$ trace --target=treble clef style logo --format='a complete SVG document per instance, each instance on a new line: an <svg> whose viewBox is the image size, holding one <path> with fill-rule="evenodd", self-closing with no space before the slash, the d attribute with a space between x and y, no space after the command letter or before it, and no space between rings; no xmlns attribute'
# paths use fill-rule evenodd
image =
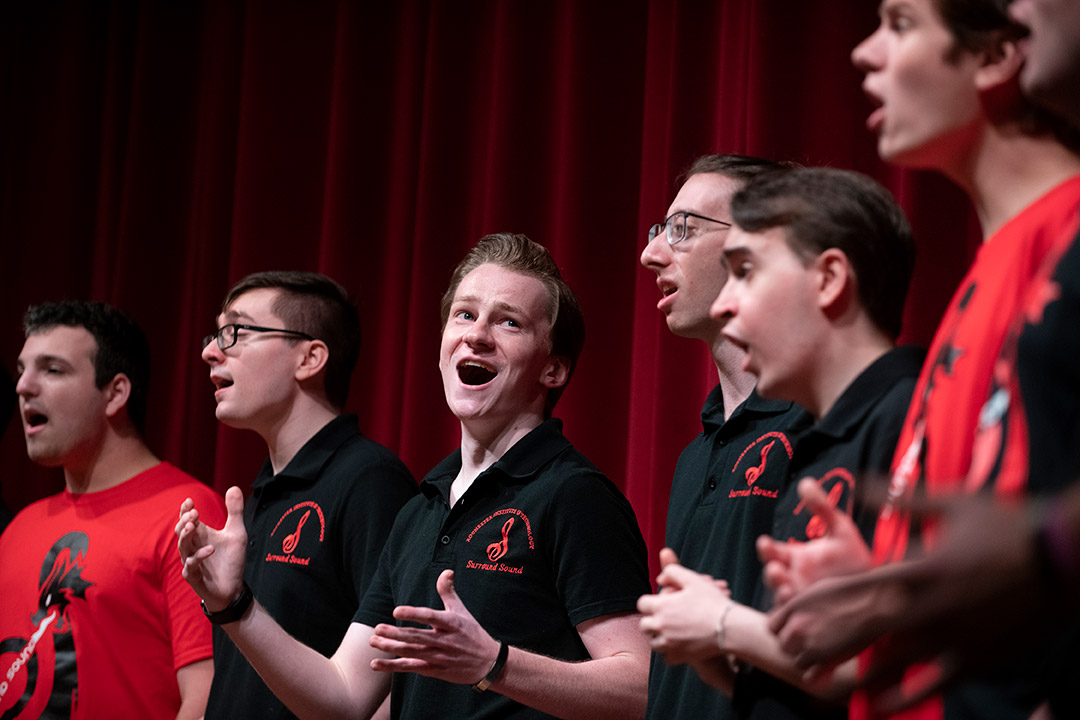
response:
<svg viewBox="0 0 1080 720"><path fill-rule="evenodd" d="M307 510L300 520L295 531L284 538L282 545L283 552L287 554L292 554L298 544L301 530L311 514L311 510Z"/></svg>
<svg viewBox="0 0 1080 720"><path fill-rule="evenodd" d="M491 543L487 548L487 556L489 560L493 562L503 557L508 552L508 534L510 529L514 523L514 518L510 517L504 524L501 529L502 535L502 541Z"/></svg>
<svg viewBox="0 0 1080 720"><path fill-rule="evenodd" d="M761 448L761 461L759 465L748 468L745 473L746 480L748 485L753 485L765 470L767 459L767 454L776 442L776 440L772 440Z"/></svg>

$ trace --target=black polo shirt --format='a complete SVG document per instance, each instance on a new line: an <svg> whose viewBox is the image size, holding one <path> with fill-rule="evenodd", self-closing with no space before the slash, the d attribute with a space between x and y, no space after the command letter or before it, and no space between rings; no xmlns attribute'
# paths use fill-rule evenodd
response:
<svg viewBox="0 0 1080 720"><path fill-rule="evenodd" d="M390 450L360 435L355 415L343 415L331 421L306 443L280 473L274 476L269 459L264 463L243 510L248 539L244 576L258 600L287 632L328 657L337 649L376 567L377 561L397 511L418 492L415 481L401 461ZM246 718L257 719L294 717L266 686L225 633L215 627L214 648L215 675L205 718Z"/></svg>
<svg viewBox="0 0 1080 720"><path fill-rule="evenodd" d="M378 571L353 620L362 624L395 623L392 612L397 604L442 608L435 579L446 568L455 570L455 589L470 612L491 636L514 646L564 660L584 660L589 657L575 627L582 622L605 615L634 611L637 598L650 590L645 546L632 508L620 491L563 437L559 420L550 418L511 447L500 460L479 475L453 509L448 502L450 487L461 467L460 449L444 460L421 482L421 493L400 512L380 559ZM393 676L391 711L394 718L539 718L548 716L491 691L479 695L467 685L458 685L410 673L398 673Z"/></svg>
<svg viewBox="0 0 1080 720"><path fill-rule="evenodd" d="M817 480L832 502L854 516L869 543L878 513L854 505L854 485L859 477L874 473L887 476L900 433L925 355L921 348L906 346L890 350L865 369L844 391L824 417L796 437L793 456L788 468L790 482L777 503L772 535L776 539L803 542L821 535L824 529L819 519L807 511L797 495L796 482L807 477ZM741 718L847 718L847 706L827 705L758 669L742 666L736 683L734 701L737 716ZM771 596L763 586L753 605L766 612L772 605Z"/></svg>
<svg viewBox="0 0 1080 720"><path fill-rule="evenodd" d="M763 400L753 391L725 423L722 392L718 384L708 396L701 413L703 431L682 451L674 475L667 516L666 544L676 551L683 566L727 580L735 600L750 604L763 580L755 545L758 536L771 533L775 504L789 480L787 465L793 451L793 435L811 423L811 416L793 403ZM654 654L650 666L648 716L657 720L680 719L725 718L733 715L729 698L703 682L688 665L668 666L661 656Z"/></svg>

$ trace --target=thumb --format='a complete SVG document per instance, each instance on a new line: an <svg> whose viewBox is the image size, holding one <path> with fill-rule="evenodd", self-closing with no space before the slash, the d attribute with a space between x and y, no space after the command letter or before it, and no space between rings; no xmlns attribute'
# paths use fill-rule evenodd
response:
<svg viewBox="0 0 1080 720"><path fill-rule="evenodd" d="M243 517L244 501L242 491L236 486L232 486L227 491L225 495L225 502L227 514L226 526L230 526L237 522L243 528Z"/></svg>
<svg viewBox="0 0 1080 720"><path fill-rule="evenodd" d="M448 569L443 571L437 579L436 585L436 589L443 602L444 610L452 610L464 605L463 604L456 592L454 584L454 572Z"/></svg>
<svg viewBox="0 0 1080 720"><path fill-rule="evenodd" d="M671 548L665 547L659 552L659 560L661 569L663 569L670 565L678 563L678 558L676 553Z"/></svg>

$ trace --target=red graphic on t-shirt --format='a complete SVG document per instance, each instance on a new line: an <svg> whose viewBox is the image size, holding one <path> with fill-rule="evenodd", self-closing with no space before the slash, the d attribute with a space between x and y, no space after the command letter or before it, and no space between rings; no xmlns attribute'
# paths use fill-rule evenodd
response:
<svg viewBox="0 0 1080 720"><path fill-rule="evenodd" d="M295 550L302 529L311 514L309 509L301 518L295 531L286 536L282 544L283 553L290 554Z"/></svg>
<svg viewBox="0 0 1080 720"><path fill-rule="evenodd" d="M489 560L493 562L504 556L508 550L508 534L510 529L514 523L514 518L510 517L503 525L501 530L502 536L501 541L491 543L487 548L487 555Z"/></svg>
<svg viewBox="0 0 1080 720"><path fill-rule="evenodd" d="M775 444L777 440L773 440L766 445L762 447L760 456L761 460L760 464L747 469L745 475L748 485L752 485L764 471L766 466L768 453Z"/></svg>
<svg viewBox="0 0 1080 720"><path fill-rule="evenodd" d="M317 543L321 544L325 539L326 523L321 507L314 501L303 501L295 505L283 514L270 533L271 538L277 537L280 530L292 529L281 538L281 554L267 552L264 562L276 562L294 565L307 566L311 561L312 539L301 545L301 537L314 536L315 530L310 526L305 532L309 520L319 522ZM295 526L290 525L295 519L295 514L303 510ZM303 552L297 553L303 548Z"/></svg>
<svg viewBox="0 0 1080 720"><path fill-rule="evenodd" d="M84 532L74 531L66 534L54 543L44 559L39 578L39 608L32 618L37 630L29 638L11 637L0 640L0 658L4 659L0 672L0 707L7 709L1 714L3 718L15 718L31 703L43 707L42 717L69 717L77 709L78 685L77 659L73 628L67 617L68 606L75 600L86 600L86 590L95 584L81 577L89 547L89 538ZM39 665L38 646L45 647L51 634L52 644L51 654L53 667L50 672ZM9 706L8 692L19 693L20 687L22 691ZM39 680L51 677L51 688L47 683L37 684Z"/></svg>
<svg viewBox="0 0 1080 720"><path fill-rule="evenodd" d="M485 550L485 559L477 560L468 559L465 565L466 569L521 575L525 573L525 566L520 549L527 545L528 550L536 549L531 524L527 515L517 508L503 508L489 515L476 525L466 538L465 542L470 543L479 532L481 541L491 538L495 532L494 528L481 532L492 520L507 515L511 515L501 525L500 538L483 546ZM520 519L526 538L521 538L521 530L515 530L514 560L506 560L511 547L510 533L515 524L516 519Z"/></svg>
<svg viewBox="0 0 1080 720"><path fill-rule="evenodd" d="M764 487L757 484L765 472L769 456L777 453L772 449L779 444L789 461L793 453L791 443L783 432L773 431L765 434L746 447L740 455L732 467L731 472L736 474L742 470L742 475L746 480L746 488L737 487L730 490L728 497L732 498L743 497L761 497L774 499L778 497L779 487ZM748 463L757 458L761 460L743 470L743 460L749 455ZM758 455L750 454L756 447L758 451ZM773 462L783 462L782 458Z"/></svg>

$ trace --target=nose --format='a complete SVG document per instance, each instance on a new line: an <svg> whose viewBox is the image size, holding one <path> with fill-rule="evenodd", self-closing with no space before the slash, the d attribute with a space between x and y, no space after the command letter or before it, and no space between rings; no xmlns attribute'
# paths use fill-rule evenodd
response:
<svg viewBox="0 0 1080 720"><path fill-rule="evenodd" d="M483 348L490 347L492 343L490 328L486 322L478 321L473 323L464 337L465 342L472 348L483 347Z"/></svg>
<svg viewBox="0 0 1080 720"><path fill-rule="evenodd" d="M212 366L221 362L224 360L224 352L218 346L217 341L212 339L202 350L200 355L203 361Z"/></svg>
<svg viewBox="0 0 1080 720"><path fill-rule="evenodd" d="M851 61L856 68L865 74L881 67L881 41L883 26L880 27L858 44L851 52Z"/></svg>
<svg viewBox="0 0 1080 720"><path fill-rule="evenodd" d="M29 368L20 374L16 382L16 394L21 397L31 397L37 394L37 383L34 378L34 374Z"/></svg>
<svg viewBox="0 0 1080 720"><path fill-rule="evenodd" d="M651 269L658 269L664 267L668 264L671 250L671 246L667 241L666 232L660 232L650 241L648 241L639 258L641 264L645 267Z"/></svg>
<svg viewBox="0 0 1080 720"><path fill-rule="evenodd" d="M710 317L715 320L725 324L736 314L737 306L733 283L729 277L723 286L710 308Z"/></svg>

